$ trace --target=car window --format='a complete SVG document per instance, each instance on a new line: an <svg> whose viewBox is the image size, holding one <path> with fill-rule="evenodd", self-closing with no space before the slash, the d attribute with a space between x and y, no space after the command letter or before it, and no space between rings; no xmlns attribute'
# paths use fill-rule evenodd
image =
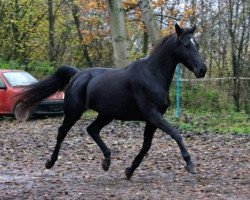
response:
<svg viewBox="0 0 250 200"><path fill-rule="evenodd" d="M0 77L0 89L6 87L6 86L2 79Z"/></svg>
<svg viewBox="0 0 250 200"><path fill-rule="evenodd" d="M3 73L3 75L11 86L23 86L31 84L38 81L37 80L37 79L30 75L29 73L25 72L7 72Z"/></svg>

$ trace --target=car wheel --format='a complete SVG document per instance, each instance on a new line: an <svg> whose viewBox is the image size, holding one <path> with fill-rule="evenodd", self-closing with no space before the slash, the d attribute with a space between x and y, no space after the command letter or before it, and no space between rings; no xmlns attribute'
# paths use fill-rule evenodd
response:
<svg viewBox="0 0 250 200"><path fill-rule="evenodd" d="M31 110L28 110L24 113L22 112L20 107L21 105L22 104L18 104L15 106L14 113L15 117L17 120L17 121L21 122L28 121L31 117L32 113L31 115Z"/></svg>

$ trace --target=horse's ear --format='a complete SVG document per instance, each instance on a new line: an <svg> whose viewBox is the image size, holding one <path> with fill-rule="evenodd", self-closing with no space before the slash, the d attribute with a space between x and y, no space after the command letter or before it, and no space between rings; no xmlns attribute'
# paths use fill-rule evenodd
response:
<svg viewBox="0 0 250 200"><path fill-rule="evenodd" d="M181 29L179 25L176 23L175 26L175 30L177 34L177 36L179 36L183 33L183 29Z"/></svg>
<svg viewBox="0 0 250 200"><path fill-rule="evenodd" d="M195 32L196 28L196 23L190 30L189 32L192 34Z"/></svg>

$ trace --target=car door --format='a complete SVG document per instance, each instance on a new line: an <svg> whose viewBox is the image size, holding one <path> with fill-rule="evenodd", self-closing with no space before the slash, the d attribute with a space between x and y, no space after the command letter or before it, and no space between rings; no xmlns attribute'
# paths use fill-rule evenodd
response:
<svg viewBox="0 0 250 200"><path fill-rule="evenodd" d="M0 77L0 113L8 113L10 112L10 108L9 108L10 106L8 100L8 96L7 87L3 80L1 76Z"/></svg>

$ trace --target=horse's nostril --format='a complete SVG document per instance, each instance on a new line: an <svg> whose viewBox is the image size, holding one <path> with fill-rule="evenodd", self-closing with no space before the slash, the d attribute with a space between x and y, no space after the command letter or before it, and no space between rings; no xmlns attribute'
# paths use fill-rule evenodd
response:
<svg viewBox="0 0 250 200"><path fill-rule="evenodd" d="M200 68L198 71L198 77L201 78L205 77L206 71L207 71L206 68Z"/></svg>
<svg viewBox="0 0 250 200"><path fill-rule="evenodd" d="M206 68L202 68L201 70L200 68L200 74L205 74L206 72Z"/></svg>
<svg viewBox="0 0 250 200"><path fill-rule="evenodd" d="M205 74L207 72L207 68L205 64L203 70Z"/></svg>

